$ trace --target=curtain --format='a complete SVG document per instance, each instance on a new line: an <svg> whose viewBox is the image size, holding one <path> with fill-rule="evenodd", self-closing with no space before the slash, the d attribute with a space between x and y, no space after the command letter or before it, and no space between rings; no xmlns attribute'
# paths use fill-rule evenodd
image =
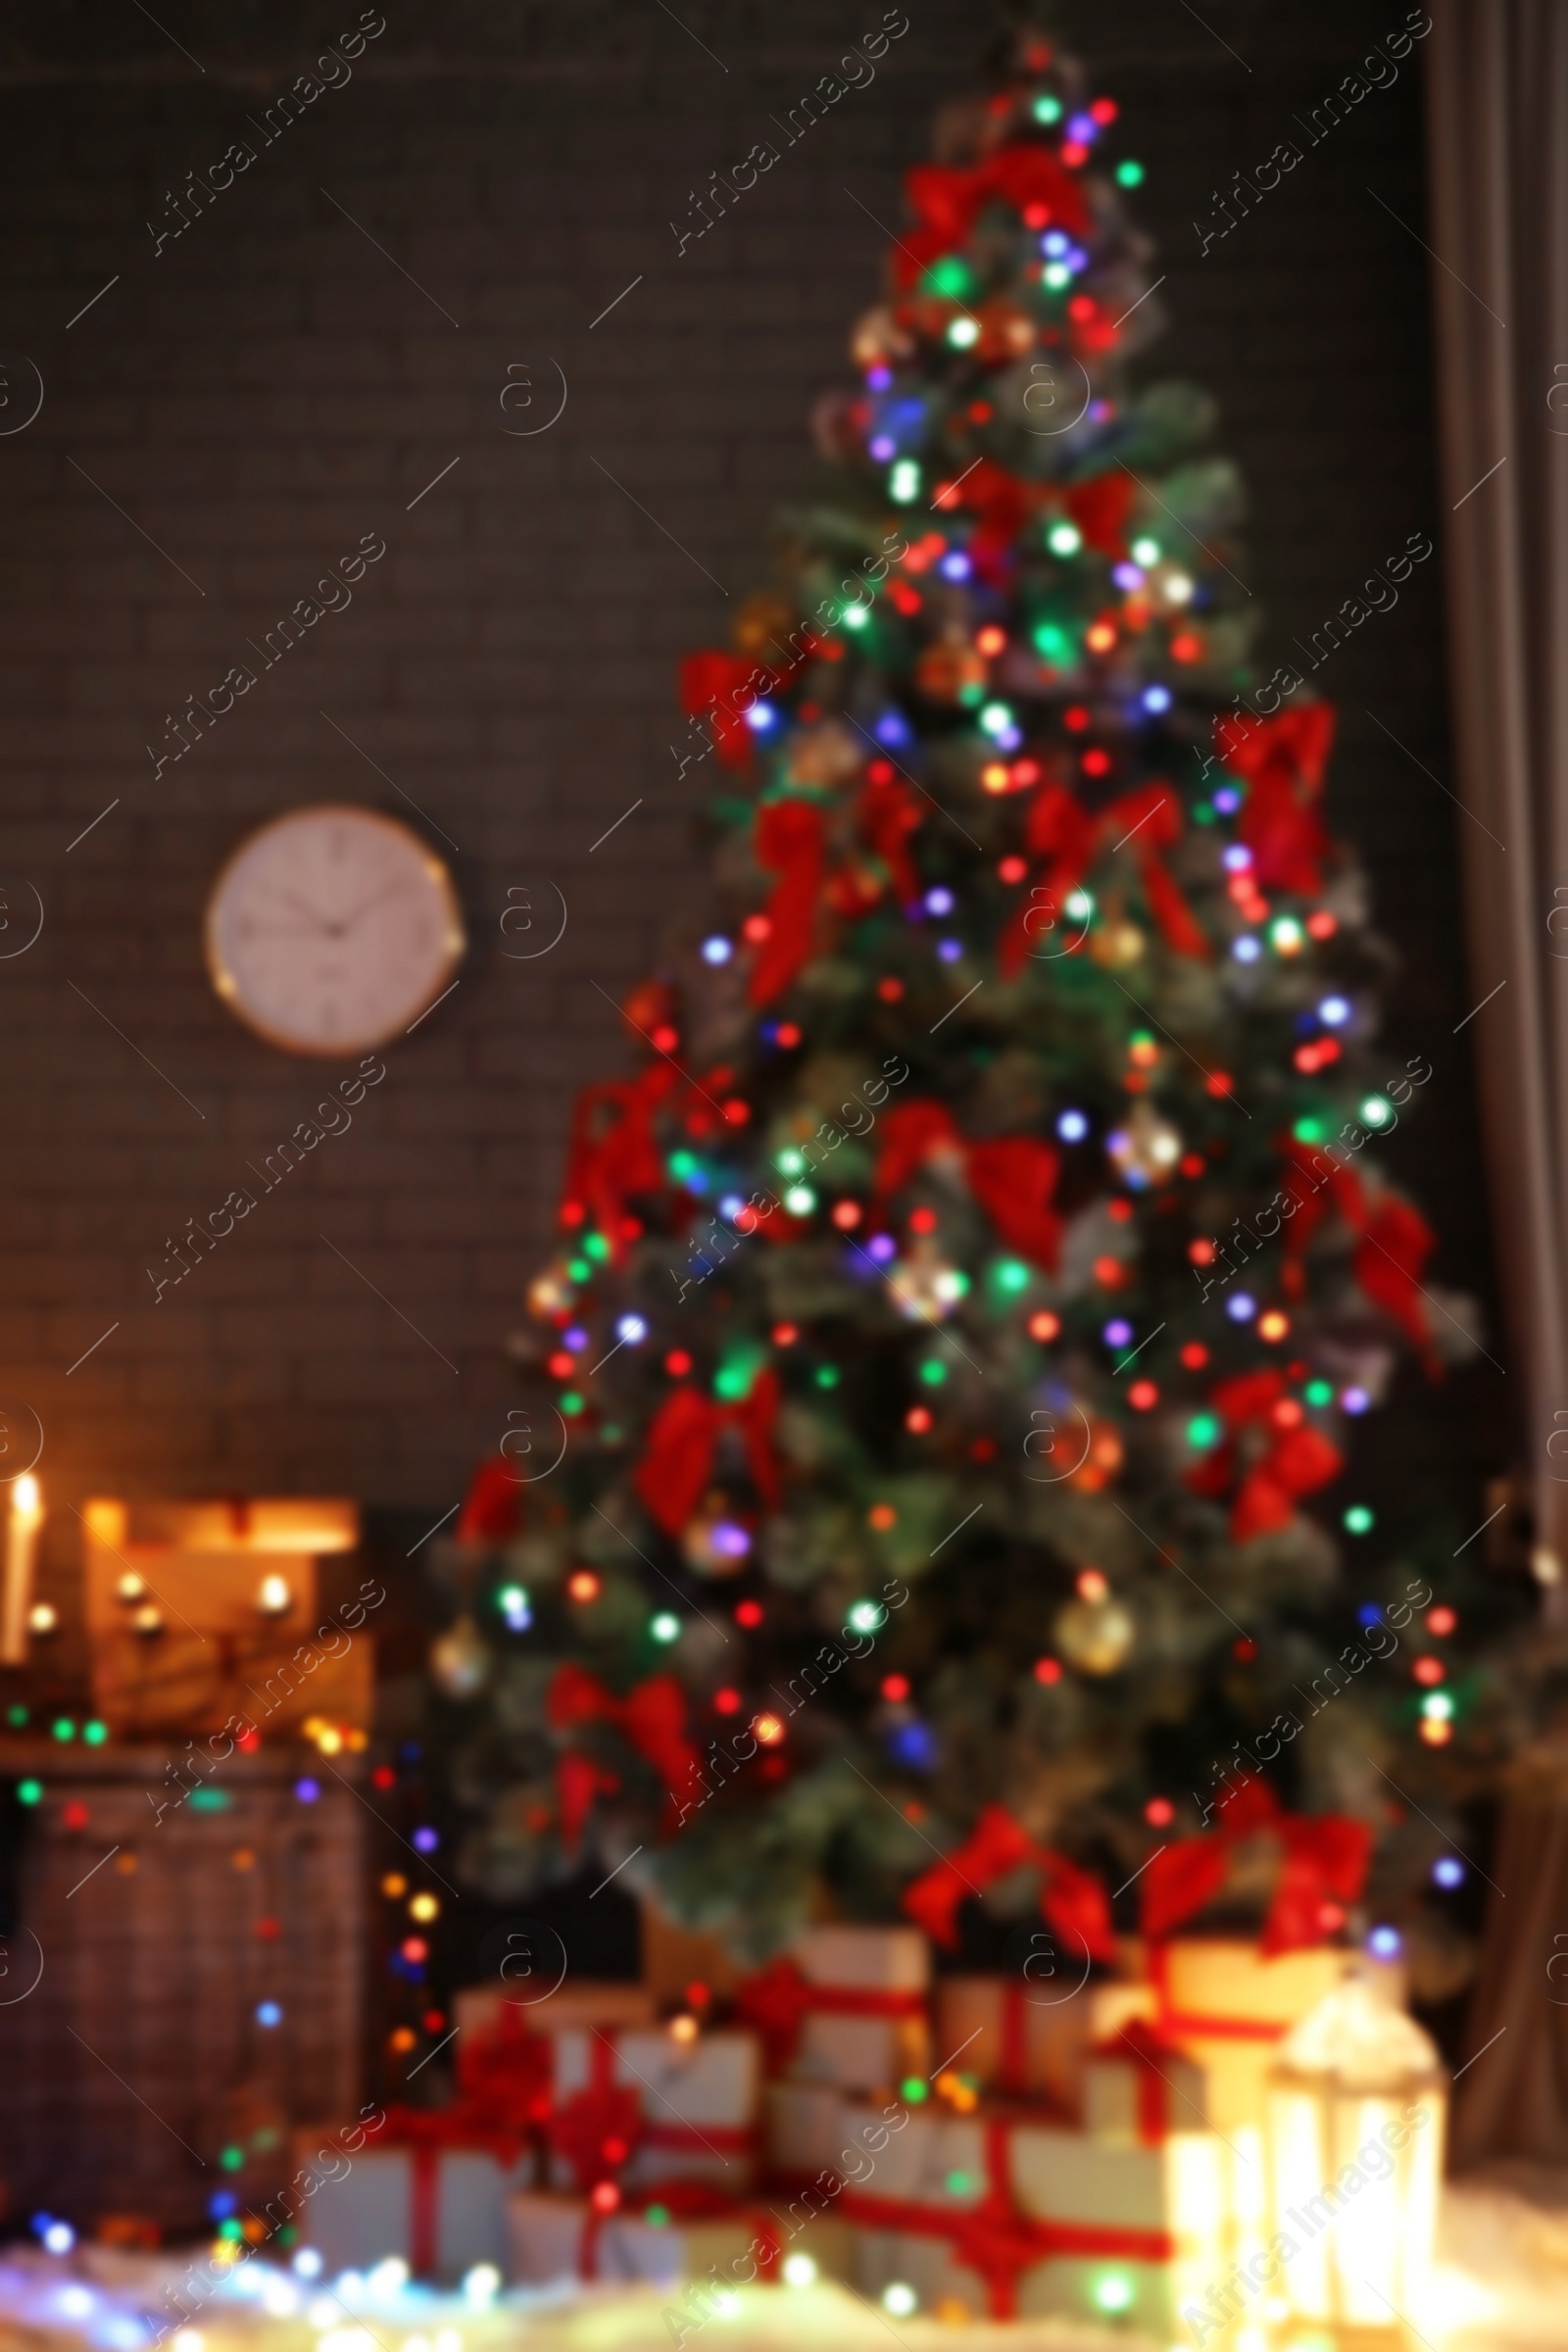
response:
<svg viewBox="0 0 1568 2352"><path fill-rule="evenodd" d="M1539 1570L1556 1642L1568 1611L1568 9L1562 0L1434 0L1428 47L1431 220L1457 791L1470 817L1456 817L1465 878L1473 1042L1517 1403L1528 1416ZM1504 1799L1486 1951L1472 2003L1453 2140L1460 2163L1499 2157L1568 2160L1568 2008L1545 1977L1555 1925L1568 1926L1568 1788L1562 1772L1519 1775Z"/></svg>

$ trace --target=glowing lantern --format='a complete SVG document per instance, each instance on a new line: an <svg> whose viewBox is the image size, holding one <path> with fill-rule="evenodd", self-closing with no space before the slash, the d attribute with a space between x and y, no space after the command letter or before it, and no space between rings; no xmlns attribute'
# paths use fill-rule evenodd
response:
<svg viewBox="0 0 1568 2352"><path fill-rule="evenodd" d="M1350 1976L1285 2036L1269 2080L1268 2130L1275 2252L1284 2259L1280 2285L1295 2320L1348 2331L1357 2345L1402 2347L1431 2270L1447 2093L1437 2051L1424 2031L1360 1978Z"/></svg>

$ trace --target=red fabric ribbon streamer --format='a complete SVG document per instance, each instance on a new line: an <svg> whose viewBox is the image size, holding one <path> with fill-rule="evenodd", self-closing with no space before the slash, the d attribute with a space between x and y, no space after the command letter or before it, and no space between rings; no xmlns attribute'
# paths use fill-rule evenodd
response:
<svg viewBox="0 0 1568 2352"><path fill-rule="evenodd" d="M584 1211L611 1243L612 1253L619 1252L628 1200L636 1195L667 1190L667 1179L652 1117L679 1083L679 1074L669 1062L660 1060L634 1080L597 1083L579 1091L573 1110L562 1205L580 1212L568 1222L579 1222Z"/></svg>
<svg viewBox="0 0 1568 2352"><path fill-rule="evenodd" d="M657 1771L665 1791L665 1826L677 1826L680 1800L696 1787L700 1768L699 1752L687 1733L685 1690L672 1675L655 1675L640 1682L622 1699L592 1673L569 1661L558 1666L546 1695L546 1718L552 1730L568 1732L601 1722L618 1731ZM557 1769L564 1843L574 1845L595 1793L618 1785L590 1759L569 1748Z"/></svg>
<svg viewBox="0 0 1568 2352"><path fill-rule="evenodd" d="M979 1892L1024 1863L1039 1869L1044 1877L1041 1904L1043 1917L1073 1945L1085 1947L1093 1959L1112 1963L1118 1958L1107 1899L1099 1879L1054 1850L1037 1844L1002 1804L984 1805L970 1837L904 1889L901 1906L935 1941L950 1949L957 1944L956 1910L966 1894Z"/></svg>
<svg viewBox="0 0 1568 2352"><path fill-rule="evenodd" d="M707 650L684 657L679 665L679 690L683 709L689 715L707 717L719 760L735 771L750 767L754 734L737 703L745 700L747 689L755 701L757 665L725 651Z"/></svg>
<svg viewBox="0 0 1568 2352"><path fill-rule="evenodd" d="M1333 846L1321 820L1320 806L1324 774L1337 721L1334 707L1324 702L1297 706L1264 719L1226 714L1214 722L1214 745L1228 768L1248 781L1250 789L1240 816L1240 837L1252 854L1254 879L1259 887L1316 897L1322 890L1322 867Z"/></svg>
<svg viewBox="0 0 1568 2352"><path fill-rule="evenodd" d="M1416 1206L1390 1191L1373 1194L1335 1152L1288 1139L1282 1147L1287 1164L1284 1189L1296 1203L1296 1212L1285 1226L1286 1289L1295 1298L1304 1294L1305 1280L1301 1259L1331 1201L1359 1238L1352 1261L1352 1276L1370 1300L1393 1318L1424 1354L1430 1375L1441 1369L1432 1351L1430 1323L1420 1278L1438 1238Z"/></svg>
<svg viewBox="0 0 1568 2352"><path fill-rule="evenodd" d="M1209 1399L1227 1429L1226 1441L1189 1473L1187 1483L1195 1492L1219 1497L1235 1489L1230 1515L1230 1535L1238 1544L1288 1527L1296 1516L1297 1500L1337 1477L1345 1457L1322 1433L1302 1422L1281 1427L1274 1412L1288 1391L1284 1375L1273 1370L1242 1375L1216 1385Z"/></svg>
<svg viewBox="0 0 1568 2352"><path fill-rule="evenodd" d="M1200 960L1212 957L1212 945L1166 867L1162 854L1182 838L1183 820L1180 800L1168 783L1152 782L1125 794L1094 817L1065 786L1054 782L1039 792L1031 805L1026 825L1026 845L1034 855L1046 860L1037 882L1054 905L1049 908L1063 942L1072 934L1063 911L1066 899L1104 857L1125 846L1137 861L1147 909L1172 951ZM1039 903L1029 895L1002 938L998 964L1004 978L1016 978L1037 940L1029 921L1040 914Z"/></svg>
<svg viewBox="0 0 1568 2352"><path fill-rule="evenodd" d="M779 877L763 910L770 928L752 964L748 993L754 1005L767 1004L788 987L811 954L819 919L826 859L825 813L817 804L797 798L764 802L757 808L753 847L758 864Z"/></svg>
<svg viewBox="0 0 1568 2352"><path fill-rule="evenodd" d="M872 775L863 788L857 803L857 822L865 845L885 868L900 906L909 906L919 897L920 883L907 848L909 837L921 824L925 813L911 787L891 770L886 776Z"/></svg>
<svg viewBox="0 0 1568 2352"><path fill-rule="evenodd" d="M928 265L963 242L987 202L1004 201L1021 215L1027 206L1041 208L1041 227L1054 224L1077 235L1090 225L1081 187L1049 148L1018 142L1000 149L973 167L920 166L906 172L906 194L916 220L892 256L896 284L906 290Z"/></svg>
<svg viewBox="0 0 1568 2352"><path fill-rule="evenodd" d="M517 1531L521 1509L521 1486L510 1463L503 1457L494 1457L481 1461L474 1470L458 1520L455 1539L461 1543L482 1544L507 1542Z"/></svg>
<svg viewBox="0 0 1568 2352"><path fill-rule="evenodd" d="M1088 545L1114 560L1125 555L1128 525L1138 490L1132 475L1116 466L1084 481L1066 487L1065 500L1068 513Z"/></svg>
<svg viewBox="0 0 1568 2352"><path fill-rule="evenodd" d="M1176 1841L1155 1855L1144 1873L1141 1929L1152 1942L1164 1938L1205 1905L1225 1885L1232 1851L1239 1842L1264 1830L1276 1834L1283 1847L1283 1864L1263 1930L1262 1948L1266 1956L1319 1944L1326 1932L1321 1915L1326 1904L1351 1902L1361 1893L1375 1841L1368 1825L1338 1813L1307 1817L1284 1813L1268 1782L1248 1774L1221 1802L1222 1824L1207 1836Z"/></svg>
<svg viewBox="0 0 1568 2352"><path fill-rule="evenodd" d="M934 1152L956 1153L971 1192L1005 1244L1043 1269L1054 1272L1058 1262L1063 1224L1052 1203L1060 1161L1055 1149L1028 1136L969 1144L960 1134L951 1112L939 1102L922 1099L898 1106L885 1116L872 1203L873 1216L883 1213L889 1201Z"/></svg>
<svg viewBox="0 0 1568 2352"><path fill-rule="evenodd" d="M677 1537L692 1516L710 1482L715 1451L722 1432L734 1429L742 1438L753 1479L767 1510L777 1510L781 1497L780 1476L771 1441L781 1401L778 1376L770 1367L757 1374L746 1398L736 1403L720 1404L687 1383L675 1388L655 1416L633 1480L638 1494L664 1534Z"/></svg>

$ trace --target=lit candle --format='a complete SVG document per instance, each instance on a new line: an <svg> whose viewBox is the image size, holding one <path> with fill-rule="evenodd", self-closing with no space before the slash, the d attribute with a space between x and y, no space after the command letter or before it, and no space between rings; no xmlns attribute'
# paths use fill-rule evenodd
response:
<svg viewBox="0 0 1568 2352"><path fill-rule="evenodd" d="M28 1617L31 1606L35 1549L44 1514L40 1484L31 1474L24 1474L13 1482L7 1524L3 1595L0 1599L0 1663L17 1666L26 1662Z"/></svg>

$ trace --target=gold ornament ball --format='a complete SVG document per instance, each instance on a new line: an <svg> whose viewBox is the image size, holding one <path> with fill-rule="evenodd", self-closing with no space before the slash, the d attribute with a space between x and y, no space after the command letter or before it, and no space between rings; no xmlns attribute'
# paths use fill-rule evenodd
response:
<svg viewBox="0 0 1568 2352"><path fill-rule="evenodd" d="M491 1667L491 1654L472 1617L465 1612L430 1644L429 1669L439 1689L450 1698L462 1700L474 1696L486 1681Z"/></svg>
<svg viewBox="0 0 1568 2352"><path fill-rule="evenodd" d="M1146 942L1144 933L1133 922L1113 920L1092 933L1089 945L1091 956L1103 969L1127 968L1138 962L1145 954Z"/></svg>
<svg viewBox="0 0 1568 2352"><path fill-rule="evenodd" d="M1058 1651L1077 1671L1099 1677L1112 1674L1122 1666L1132 1646L1137 1627L1129 1611L1112 1597L1098 1602L1076 1597L1062 1608L1054 1623L1054 1642Z"/></svg>

